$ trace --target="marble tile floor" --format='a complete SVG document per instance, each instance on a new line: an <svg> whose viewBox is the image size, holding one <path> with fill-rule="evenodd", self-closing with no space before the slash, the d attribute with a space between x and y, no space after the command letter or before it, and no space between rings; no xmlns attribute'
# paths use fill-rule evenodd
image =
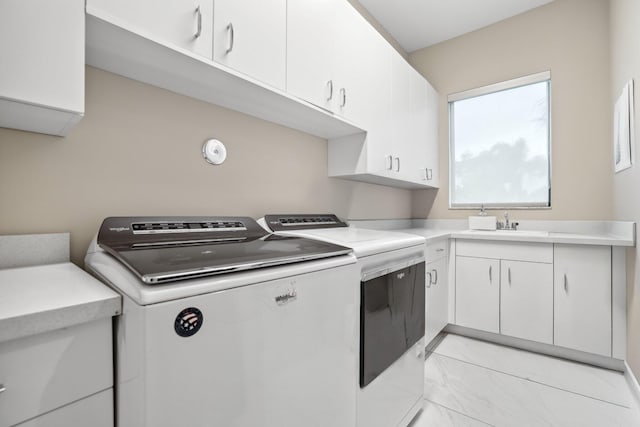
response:
<svg viewBox="0 0 640 427"><path fill-rule="evenodd" d="M429 353L425 363L425 394L424 409L409 427L462 427L489 426L522 427L535 426L564 427L629 427L640 426L640 410L622 373L489 343L455 335L449 334Z"/></svg>

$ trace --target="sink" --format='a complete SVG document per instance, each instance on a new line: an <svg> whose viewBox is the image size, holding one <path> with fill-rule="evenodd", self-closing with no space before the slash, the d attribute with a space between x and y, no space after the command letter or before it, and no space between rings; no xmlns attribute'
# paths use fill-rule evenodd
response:
<svg viewBox="0 0 640 427"><path fill-rule="evenodd" d="M493 231L479 230L467 230L467 232L475 234L492 235L509 235L527 237L543 237L549 235L549 231L527 230L497 230Z"/></svg>

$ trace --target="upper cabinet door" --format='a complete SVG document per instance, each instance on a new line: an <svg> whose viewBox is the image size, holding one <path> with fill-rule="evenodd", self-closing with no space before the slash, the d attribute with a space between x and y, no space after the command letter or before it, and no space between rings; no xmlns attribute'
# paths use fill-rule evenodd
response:
<svg viewBox="0 0 640 427"><path fill-rule="evenodd" d="M305 100L321 108L332 110L335 100L339 95L339 88L333 73L335 53L334 51L335 13L339 0L287 0L287 57L286 64L287 74L286 89L288 93Z"/></svg>
<svg viewBox="0 0 640 427"><path fill-rule="evenodd" d="M213 7L213 0L138 0L134 1L126 0L87 0L87 10L96 16L105 18L132 31L163 43L192 51L197 54L212 59Z"/></svg>
<svg viewBox="0 0 640 427"><path fill-rule="evenodd" d="M424 92L424 99L417 100L419 115L418 120L420 124L421 132L425 132L422 137L426 147L424 169L423 175L421 176L425 183L438 189L440 184L439 175L438 122L438 108L439 96L437 92L429 82L425 78L420 78L417 83L424 87L423 91L416 91L416 93Z"/></svg>
<svg viewBox="0 0 640 427"><path fill-rule="evenodd" d="M213 60L243 73L260 81L280 89L285 90L286 54L286 28L287 4L286 0L215 0L214 11Z"/></svg>
<svg viewBox="0 0 640 427"><path fill-rule="evenodd" d="M0 50L1 54L0 77L0 127L5 127L63 136L80 120L84 111L85 31L84 4L82 0L1 0L0 5Z"/></svg>

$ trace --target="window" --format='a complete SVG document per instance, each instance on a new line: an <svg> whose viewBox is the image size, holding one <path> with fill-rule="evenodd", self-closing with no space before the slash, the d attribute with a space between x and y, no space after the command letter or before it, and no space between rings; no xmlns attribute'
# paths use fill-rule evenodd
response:
<svg viewBox="0 0 640 427"><path fill-rule="evenodd" d="M550 207L550 72L542 73L455 94L449 96L450 131L450 208L475 208L483 204L488 207Z"/></svg>

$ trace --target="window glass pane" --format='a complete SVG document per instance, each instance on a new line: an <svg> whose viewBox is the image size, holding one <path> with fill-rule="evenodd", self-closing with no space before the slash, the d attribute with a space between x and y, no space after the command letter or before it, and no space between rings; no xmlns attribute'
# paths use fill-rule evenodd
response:
<svg viewBox="0 0 640 427"><path fill-rule="evenodd" d="M452 102L450 108L452 124L451 133L451 206L471 205L530 206L549 206L549 80L528 85Z"/></svg>

